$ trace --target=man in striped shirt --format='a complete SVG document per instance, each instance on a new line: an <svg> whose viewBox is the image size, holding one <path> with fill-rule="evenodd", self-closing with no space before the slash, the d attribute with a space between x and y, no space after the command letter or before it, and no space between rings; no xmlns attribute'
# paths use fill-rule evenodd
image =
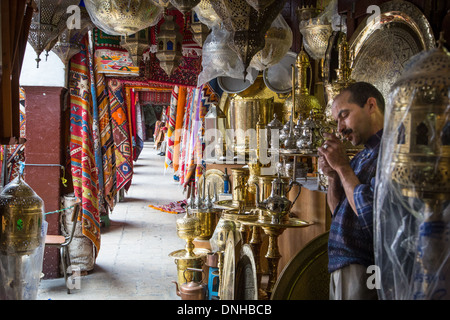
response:
<svg viewBox="0 0 450 320"><path fill-rule="evenodd" d="M355 146L364 144L365 148L349 160L343 143L333 134L325 134L326 142L318 149L319 157L319 168L328 178L329 185L327 195L327 201L333 216L329 236L328 252L329 260L328 268L330 273L330 299L377 299L376 290L369 289L367 285L367 267L374 264L373 233L373 206L376 168L384 121L384 99L382 95L373 85L363 82L357 82L342 91L334 100L332 107L332 114L337 123L338 133L348 140Z"/></svg>

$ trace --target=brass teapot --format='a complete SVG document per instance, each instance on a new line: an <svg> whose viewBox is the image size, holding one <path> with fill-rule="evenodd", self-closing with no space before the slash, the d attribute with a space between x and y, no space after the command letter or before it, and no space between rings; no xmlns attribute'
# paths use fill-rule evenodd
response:
<svg viewBox="0 0 450 320"><path fill-rule="evenodd" d="M280 173L278 173L277 178L272 181L272 186L271 193L269 197L262 201L259 200L259 185L255 183L256 189L256 204L257 208L265 210L271 219L271 224L279 224L283 219L289 212L300 194L301 190L301 184L295 181L291 181L288 187L286 187L286 183L282 179ZM293 185L299 185L299 190L295 198L292 202L287 198L287 194L291 189Z"/></svg>
<svg viewBox="0 0 450 320"><path fill-rule="evenodd" d="M176 294L181 297L182 300L205 300L207 295L207 285L203 283L203 278L200 283L193 281L187 282L183 284L178 285L177 281L172 281L176 286ZM186 280L185 271L202 272L203 274L203 269L191 268L186 268L183 273Z"/></svg>

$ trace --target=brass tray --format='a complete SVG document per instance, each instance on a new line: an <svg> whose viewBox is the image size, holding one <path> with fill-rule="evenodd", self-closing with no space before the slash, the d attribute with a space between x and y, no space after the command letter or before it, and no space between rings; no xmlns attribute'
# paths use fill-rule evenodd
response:
<svg viewBox="0 0 450 320"><path fill-rule="evenodd" d="M380 19L376 19L371 15L362 21L349 41L351 50L354 50L354 63L351 77L355 80L369 82L379 89L387 102L388 97L391 87L398 78L403 70L405 64L411 57L420 52L435 47L434 36L430 24L420 10L409 2L401 0L393 0L380 5Z"/></svg>
<svg viewBox="0 0 450 320"><path fill-rule="evenodd" d="M213 203L214 208L218 209L229 210L235 210L239 209L238 205L234 204L233 201L234 200L221 200ZM249 211L255 207L247 206L245 206L244 209L245 211Z"/></svg>
<svg viewBox="0 0 450 320"><path fill-rule="evenodd" d="M221 300L234 300L235 293L235 289L236 277L235 275L237 262L236 259L239 258L239 254L241 246L241 241L235 237L234 231L229 231L226 242L226 245L224 253L224 262L221 281L220 288L219 296Z"/></svg>
<svg viewBox="0 0 450 320"><path fill-rule="evenodd" d="M237 263L235 274L235 287L234 300L258 300L258 294L257 273L255 259L251 246L248 244L244 244L241 248L239 257L239 261Z"/></svg>
<svg viewBox="0 0 450 320"><path fill-rule="evenodd" d="M329 300L329 282L330 277L328 271L328 241L329 231L310 241L304 248L297 253L286 266L281 273L274 287L271 297L272 300Z"/></svg>
<svg viewBox="0 0 450 320"><path fill-rule="evenodd" d="M223 173L221 170L215 169L208 169L204 175L199 179L199 183L198 190L200 190L201 197L204 198L203 191L203 184L206 179L206 196L208 193L207 189L210 193L210 197L213 197L214 193L214 187L215 185L217 194L222 193L223 193L224 187L223 178L222 180Z"/></svg>

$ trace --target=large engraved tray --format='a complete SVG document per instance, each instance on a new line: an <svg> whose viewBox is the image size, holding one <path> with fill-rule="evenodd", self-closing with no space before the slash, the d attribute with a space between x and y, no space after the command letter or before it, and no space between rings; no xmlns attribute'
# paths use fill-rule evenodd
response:
<svg viewBox="0 0 450 320"><path fill-rule="evenodd" d="M272 300L329 300L329 287L328 258L328 252L327 254L329 231L318 236L312 240L301 250L296 254L286 266L281 273L276 283L271 296Z"/></svg>
<svg viewBox="0 0 450 320"><path fill-rule="evenodd" d="M429 50L435 46L434 36L430 24L420 10L411 3L401 0L394 0L379 5L381 14L378 20L374 14L369 15L358 27L349 42L351 50L354 50L354 60L352 78L357 81L363 81L371 83L381 91L386 101L391 87L399 77L407 61L414 55L424 50Z"/></svg>

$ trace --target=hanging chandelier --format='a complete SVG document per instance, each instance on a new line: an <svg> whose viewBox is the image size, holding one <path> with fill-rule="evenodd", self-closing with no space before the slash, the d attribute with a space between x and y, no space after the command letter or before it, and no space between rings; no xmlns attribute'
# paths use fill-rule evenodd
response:
<svg viewBox="0 0 450 320"><path fill-rule="evenodd" d="M80 41L81 41L88 31L94 28L94 25L91 20L85 8L81 7L80 16L80 28L66 28L58 37L55 45L51 49L61 60L66 66L71 58L76 54L81 51Z"/></svg>
<svg viewBox="0 0 450 320"><path fill-rule="evenodd" d="M181 44L182 40L182 36L179 30L179 26L174 20L174 16L164 16L164 21L161 25L157 40L157 48L156 56L160 62L161 68L166 72L168 76L171 76L173 72L177 67L182 57L182 48Z"/></svg>
<svg viewBox="0 0 450 320"><path fill-rule="evenodd" d="M217 14L221 19L226 30L230 32L233 40L230 46L238 55L244 65L244 78L246 75L247 69L254 55L265 47L265 36L272 23L284 7L286 0L275 1L264 9L258 12L246 2L241 0L215 0L210 2Z"/></svg>
<svg viewBox="0 0 450 320"><path fill-rule="evenodd" d="M84 0L86 8L94 24L102 31L110 35L129 35L134 34L143 29L156 25L161 18L163 13L163 9L161 6L157 5L151 0Z"/></svg>
<svg viewBox="0 0 450 320"><path fill-rule="evenodd" d="M170 0L170 3L178 10L184 14L189 11L193 9L194 7L200 3L200 0Z"/></svg>
<svg viewBox="0 0 450 320"><path fill-rule="evenodd" d="M121 36L121 46L125 48L128 52L135 66L139 67L140 63L142 60L144 51L149 48L150 44L148 27L132 35L126 36Z"/></svg>
<svg viewBox="0 0 450 320"><path fill-rule="evenodd" d="M78 5L80 0L35 0L37 8L33 15L29 30L28 41L35 51L37 55L36 61L39 68L40 55L45 49L50 50L49 44L57 42L54 41L63 30L67 16L68 18L67 8L72 5Z"/></svg>

